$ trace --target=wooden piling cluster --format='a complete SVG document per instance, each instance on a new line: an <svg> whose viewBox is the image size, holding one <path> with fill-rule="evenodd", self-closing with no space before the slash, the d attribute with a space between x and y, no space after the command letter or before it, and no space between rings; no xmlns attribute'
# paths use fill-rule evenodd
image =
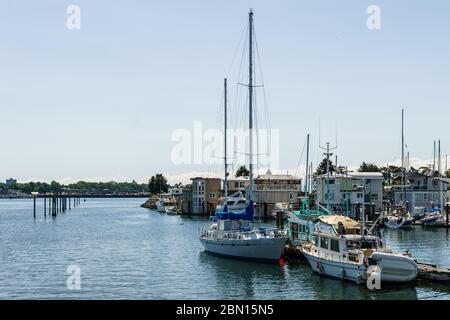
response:
<svg viewBox="0 0 450 320"><path fill-rule="evenodd" d="M33 193L33 217L36 218L36 200L38 197L43 198L43 205L44 217L49 216L56 217L58 213L64 213L68 210L75 208L81 204L81 196L68 194L60 192L59 193L55 193L40 195L37 193ZM48 203L46 202L48 198Z"/></svg>

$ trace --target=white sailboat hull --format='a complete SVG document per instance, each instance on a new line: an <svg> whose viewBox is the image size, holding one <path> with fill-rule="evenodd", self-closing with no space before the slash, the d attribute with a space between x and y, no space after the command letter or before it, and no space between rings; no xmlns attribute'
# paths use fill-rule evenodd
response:
<svg viewBox="0 0 450 320"><path fill-rule="evenodd" d="M286 237L265 238L241 240L235 239L211 239L201 236L200 240L206 252L212 254L229 258L259 261L274 262L278 260L282 257L287 240Z"/></svg>

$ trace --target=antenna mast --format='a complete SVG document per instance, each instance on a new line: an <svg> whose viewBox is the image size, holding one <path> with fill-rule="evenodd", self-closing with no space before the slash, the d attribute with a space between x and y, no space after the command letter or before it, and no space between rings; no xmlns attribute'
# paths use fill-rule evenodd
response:
<svg viewBox="0 0 450 320"><path fill-rule="evenodd" d="M406 182L405 176L406 172L405 163L405 153L404 132L404 110L402 107L402 123L401 127L402 131L402 157L401 161L402 173L403 173L402 178L403 198L404 203L406 204L406 190L405 186Z"/></svg>
<svg viewBox="0 0 450 320"><path fill-rule="evenodd" d="M307 196L309 193L309 173L310 175L309 168L309 148L310 136L311 135L307 134L307 146L306 161L306 165L305 170L306 168L305 179L305 195Z"/></svg>
<svg viewBox="0 0 450 320"><path fill-rule="evenodd" d="M326 147L321 146L320 143L320 130L319 132L319 148L326 151L325 155L327 160L326 167L326 172L327 176L326 181L326 201L327 210L329 210L329 189L330 169L330 165L329 167L330 161L330 157L334 154L329 152L336 149L337 149L337 138L336 140L336 144L334 147L330 148L330 142L326 142ZM319 124L319 131L320 129L320 122Z"/></svg>

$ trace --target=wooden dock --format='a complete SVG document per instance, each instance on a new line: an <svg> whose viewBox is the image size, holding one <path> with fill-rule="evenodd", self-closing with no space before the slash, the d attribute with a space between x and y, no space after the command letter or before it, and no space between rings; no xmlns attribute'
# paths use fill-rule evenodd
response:
<svg viewBox="0 0 450 320"><path fill-rule="evenodd" d="M418 262L418 274L417 279L420 280L425 280L433 282L448 283L450 284L450 269L447 269L439 268L435 265L427 264Z"/></svg>

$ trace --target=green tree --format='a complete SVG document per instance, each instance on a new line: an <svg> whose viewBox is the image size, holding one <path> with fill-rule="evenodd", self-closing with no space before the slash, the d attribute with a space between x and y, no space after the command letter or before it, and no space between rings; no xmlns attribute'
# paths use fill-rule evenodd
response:
<svg viewBox="0 0 450 320"><path fill-rule="evenodd" d="M394 184L399 184L401 183L402 173L402 169L399 167L391 165L385 167L381 167L380 170L382 173L384 177L384 181L389 185Z"/></svg>
<svg viewBox="0 0 450 320"><path fill-rule="evenodd" d="M450 178L450 168L445 174L446 178Z"/></svg>
<svg viewBox="0 0 450 320"><path fill-rule="evenodd" d="M317 168L315 174L317 176L322 175L327 173L327 158L324 158ZM329 172L332 173L336 171L336 169L331 160L328 160L329 168Z"/></svg>
<svg viewBox="0 0 450 320"><path fill-rule="evenodd" d="M155 194L162 192L167 192L169 186L166 179L163 174L156 174L150 178L148 185L148 189L150 193Z"/></svg>
<svg viewBox="0 0 450 320"><path fill-rule="evenodd" d="M247 169L245 165L241 165L236 172L235 176L236 178L239 177L249 177L250 173L248 169Z"/></svg>
<svg viewBox="0 0 450 320"><path fill-rule="evenodd" d="M55 181L51 181L50 186L50 190L53 192L58 192L62 190L62 188L61 184Z"/></svg>
<svg viewBox="0 0 450 320"><path fill-rule="evenodd" d="M372 163L367 163L363 162L358 170L360 172L381 172L380 168L376 165Z"/></svg>

